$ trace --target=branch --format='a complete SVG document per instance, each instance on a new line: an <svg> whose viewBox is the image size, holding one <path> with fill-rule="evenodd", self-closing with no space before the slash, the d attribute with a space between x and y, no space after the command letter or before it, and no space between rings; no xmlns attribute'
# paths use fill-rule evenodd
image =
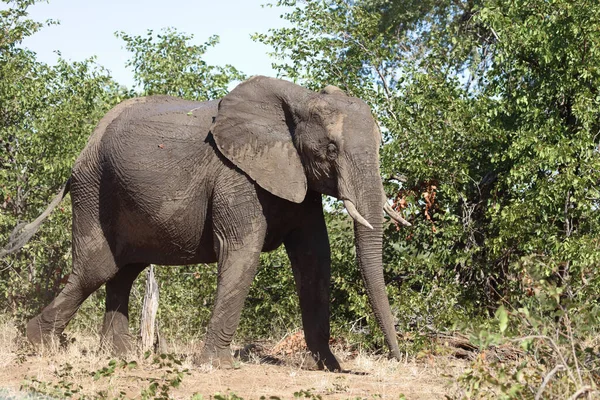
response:
<svg viewBox="0 0 600 400"><path fill-rule="evenodd" d="M408 180L407 176L403 174L393 174L386 180L395 180L402 183L406 183Z"/></svg>
<svg viewBox="0 0 600 400"><path fill-rule="evenodd" d="M571 396L568 400L575 400L577 399L586 393L593 391L591 390L593 389L589 386L585 386L581 388Z"/></svg>
<svg viewBox="0 0 600 400"><path fill-rule="evenodd" d="M573 382L577 382L577 380L573 374L567 363L560 350L553 339L548 336L542 335L531 335L522 337L509 340L512 342L517 342L529 339L542 339L548 341L553 350L555 351L559 358L566 371Z"/></svg>
<svg viewBox="0 0 600 400"><path fill-rule="evenodd" d="M579 385L583 385L579 363L577 358L577 354L575 348L575 344L571 327L570 319L568 317L568 313L565 313L566 322L565 324L568 332L568 336L571 347L572 354L576 369L578 380L579 378ZM568 265L567 268L568 270Z"/></svg>
<svg viewBox="0 0 600 400"><path fill-rule="evenodd" d="M545 388L555 374L560 371L564 371L565 367L561 364L557 364L544 378L543 381L534 398L534 400L539 400L545 389Z"/></svg>
<svg viewBox="0 0 600 400"><path fill-rule="evenodd" d="M571 191L569 188L569 190L566 197L564 207L564 219L565 217L564 227L566 236L568 239L571 235L573 230L572 222L569 218L569 211L571 204Z"/></svg>
<svg viewBox="0 0 600 400"><path fill-rule="evenodd" d="M372 63L373 68L374 68L382 82L383 87L385 94L387 106L387 111L397 124L398 120L393 109L391 109L389 105L392 97L393 97L390 90L386 80L383 74L375 63ZM360 47L363 51L371 56L374 60L378 61L378 57L372 52L368 49L359 41L355 39L349 34L346 32L342 35L352 41Z"/></svg>

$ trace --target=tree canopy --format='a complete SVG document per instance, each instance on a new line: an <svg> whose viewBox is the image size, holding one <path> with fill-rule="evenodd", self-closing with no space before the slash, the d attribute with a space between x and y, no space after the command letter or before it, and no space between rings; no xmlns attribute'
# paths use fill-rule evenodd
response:
<svg viewBox="0 0 600 400"><path fill-rule="evenodd" d="M598 263L600 157L599 152L599 35L600 11L594 2L542 1L327 1L279 1L276 5L296 7L284 16L293 27L273 30L255 38L272 46L279 74L317 88L331 82L370 102L387 138L382 149L382 168L386 178L403 174L409 181L389 186L389 193L416 227L394 239L395 245L406 250L398 268L410 270L420 279L443 275L475 291L467 296L479 304L494 305L498 299L513 296L519 298L526 288L515 283L530 274L552 275L557 279L595 276ZM533 271L535 265L543 265L543 271Z"/></svg>

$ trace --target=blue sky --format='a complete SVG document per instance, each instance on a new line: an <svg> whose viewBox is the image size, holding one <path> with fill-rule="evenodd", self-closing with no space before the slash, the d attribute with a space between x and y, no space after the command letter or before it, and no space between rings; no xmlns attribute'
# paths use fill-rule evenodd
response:
<svg viewBox="0 0 600 400"><path fill-rule="evenodd" d="M275 77L275 73L271 68L271 61L267 54L269 48L250 39L250 35L256 32L266 33L269 28L283 27L286 22L279 17L284 11L280 8L260 7L270 0L128 0L50 0L49 4L39 3L29 8L31 19L38 20L54 19L60 21L60 25L47 27L24 41L23 45L36 52L39 60L51 64L55 63L57 56L54 51L58 49L67 60L79 61L95 55L99 64L110 70L116 81L129 87L133 85L132 72L124 67L129 55L123 47L123 42L114 36L114 31L123 31L129 34L144 34L149 28L156 31L166 27L173 27L182 32L194 35L195 44L203 44L210 35L220 35L221 43L206 52L206 60L209 64L218 65L230 64L249 75L261 74Z"/></svg>

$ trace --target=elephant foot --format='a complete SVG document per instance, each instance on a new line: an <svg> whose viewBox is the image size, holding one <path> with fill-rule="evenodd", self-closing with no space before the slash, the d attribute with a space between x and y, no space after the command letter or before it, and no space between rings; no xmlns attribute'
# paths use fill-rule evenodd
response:
<svg viewBox="0 0 600 400"><path fill-rule="evenodd" d="M54 326L50 326L41 320L41 314L40 314L29 321L26 326L26 335L29 341L34 347L50 349L63 348L67 346L68 342L67 337L62 332L55 329Z"/></svg>
<svg viewBox="0 0 600 400"><path fill-rule="evenodd" d="M208 364L214 367L222 369L232 369L235 367L236 363L233 357L229 348L221 349L214 349L210 350L205 347L200 354L195 356L193 360L194 364L199 365L204 365Z"/></svg>
<svg viewBox="0 0 600 400"><path fill-rule="evenodd" d="M303 369L312 370L326 370L332 372L341 372L342 368L336 358L331 351L327 350L329 351L317 353L311 353L313 357L307 357L302 366Z"/></svg>

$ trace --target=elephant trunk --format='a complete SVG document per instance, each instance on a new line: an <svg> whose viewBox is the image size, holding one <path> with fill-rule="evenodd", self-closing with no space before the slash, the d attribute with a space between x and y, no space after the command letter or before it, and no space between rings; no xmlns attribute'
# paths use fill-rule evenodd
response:
<svg viewBox="0 0 600 400"><path fill-rule="evenodd" d="M383 215L382 209L384 194L383 187L378 172L368 179L359 181L374 183L368 187L356 188L356 207L359 214L367 220L370 226L366 225L355 219L354 225L356 244L357 262L367 290L368 297L377 321L384 334L386 343L390 350L392 356L399 360L400 354L396 336L394 322L385 286L383 271L382 255Z"/></svg>

